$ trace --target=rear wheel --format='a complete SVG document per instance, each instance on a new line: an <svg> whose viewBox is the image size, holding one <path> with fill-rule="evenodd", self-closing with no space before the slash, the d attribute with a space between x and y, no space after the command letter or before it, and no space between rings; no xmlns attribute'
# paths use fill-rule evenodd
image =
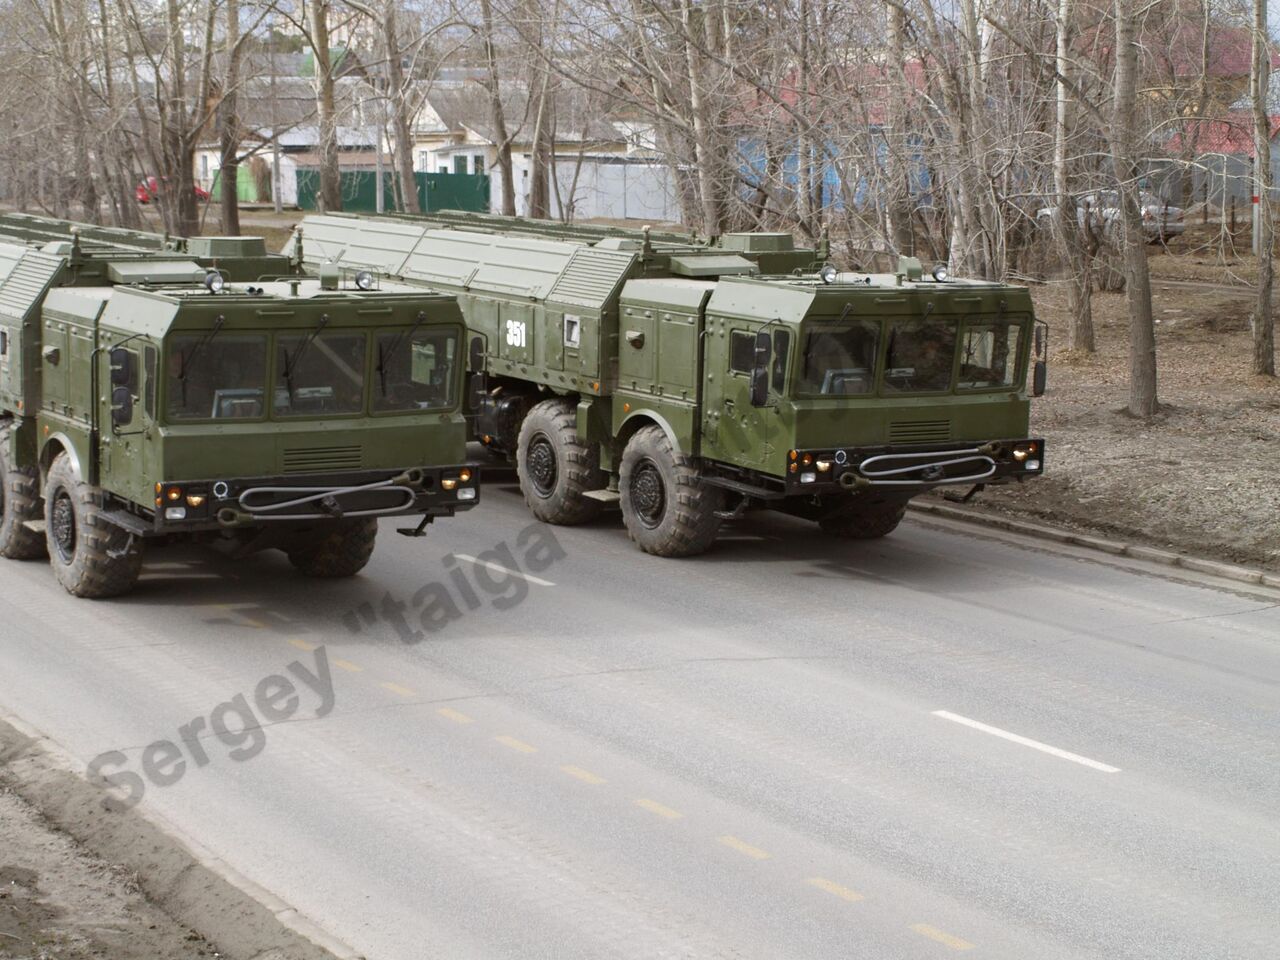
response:
<svg viewBox="0 0 1280 960"><path fill-rule="evenodd" d="M821 529L827 534L844 539L877 539L888 535L897 527L905 515L906 503L889 503L882 502L866 505L853 505L849 508L827 516L818 521Z"/></svg>
<svg viewBox="0 0 1280 960"><path fill-rule="evenodd" d="M628 534L645 552L664 557L690 556L706 551L714 541L721 522L716 513L723 505L723 496L720 489L707 485L689 458L676 453L662 427L648 426L637 431L624 450L620 467L620 505Z"/></svg>
<svg viewBox="0 0 1280 960"><path fill-rule="evenodd" d="M50 563L56 578L69 593L82 598L99 599L121 595L132 589L140 575L142 562L142 543L104 517L101 490L82 481L66 453L56 456L49 471L46 493L46 540Z"/></svg>
<svg viewBox="0 0 1280 960"><path fill-rule="evenodd" d="M317 578L344 578L354 576L366 566L373 553L377 532L376 518L358 518L350 520L337 521L314 533L306 535L294 546L287 550L289 561L304 575Z"/></svg>
<svg viewBox="0 0 1280 960"><path fill-rule="evenodd" d="M8 449L8 434L0 431L0 556L21 560L38 559L46 555L45 537L26 528L23 523L39 520L44 516L39 493L39 474L36 468L19 468L11 465Z"/></svg>
<svg viewBox="0 0 1280 960"><path fill-rule="evenodd" d="M531 513L542 522L560 525L581 524L597 515L601 504L584 496L588 492L604 486L596 449L581 442L578 438L576 408L570 400L543 401L531 409L521 425L518 442L517 467L520 487Z"/></svg>

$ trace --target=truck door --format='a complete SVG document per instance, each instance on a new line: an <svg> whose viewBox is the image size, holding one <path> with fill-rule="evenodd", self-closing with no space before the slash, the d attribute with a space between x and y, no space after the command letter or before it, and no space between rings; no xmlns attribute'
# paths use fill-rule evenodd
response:
<svg viewBox="0 0 1280 960"><path fill-rule="evenodd" d="M704 368L704 456L752 469L763 469L772 456L775 437L780 436L776 396L785 383L786 355L790 335L787 329L771 324L773 346L770 359L770 405L763 407L752 407L750 395L751 370L754 365L756 334L767 325L746 321L722 319L715 322L713 330L707 337Z"/></svg>
<svg viewBox="0 0 1280 960"><path fill-rule="evenodd" d="M107 386L101 393L99 418L99 486L127 496L136 501L141 499L141 442L143 433L141 394L142 374L140 353L136 346L109 348L99 353L100 382Z"/></svg>

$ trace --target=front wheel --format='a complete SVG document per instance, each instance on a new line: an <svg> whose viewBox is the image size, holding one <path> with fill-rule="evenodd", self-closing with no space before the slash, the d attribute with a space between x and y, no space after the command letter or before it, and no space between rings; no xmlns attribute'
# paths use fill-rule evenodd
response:
<svg viewBox="0 0 1280 960"><path fill-rule="evenodd" d="M625 446L620 467L620 507L629 536L644 552L665 557L685 557L705 552L715 540L721 521L716 514L723 506L723 491L707 484L689 458L676 453L663 429L655 425L639 429Z"/></svg>
<svg viewBox="0 0 1280 960"><path fill-rule="evenodd" d="M377 532L377 518L358 518L353 520L338 520L316 532L305 536L294 546L287 550L289 561L305 576L317 578L346 578L358 574L370 561L374 549Z"/></svg>
<svg viewBox="0 0 1280 960"><path fill-rule="evenodd" d="M519 431L516 462L520 487L531 513L542 522L560 525L580 524L596 516L600 508L599 502L586 497L586 493L604 486L595 447L584 444L578 438L576 408L570 400L548 400L535 405L526 416Z"/></svg>
<svg viewBox="0 0 1280 960"><path fill-rule="evenodd" d="M45 497L46 507L46 540L50 563L56 578L69 593L81 598L98 599L122 595L133 588L141 572L142 550L140 542L105 518L101 504L102 491L82 481L69 457L64 452L56 457L49 471Z"/></svg>
<svg viewBox="0 0 1280 960"><path fill-rule="evenodd" d="M8 450L8 435L0 432L0 556L20 560L40 559L46 552L45 538L24 526L25 522L41 520L43 513L39 493L39 473L35 468L19 468L11 465Z"/></svg>

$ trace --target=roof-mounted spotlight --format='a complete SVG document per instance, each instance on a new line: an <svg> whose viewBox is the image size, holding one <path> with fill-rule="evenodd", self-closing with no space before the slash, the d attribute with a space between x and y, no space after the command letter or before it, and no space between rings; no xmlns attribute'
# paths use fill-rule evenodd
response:
<svg viewBox="0 0 1280 960"><path fill-rule="evenodd" d="M370 271L362 270L356 273L354 280L356 287L363 291L368 291L373 289L375 284L375 277Z"/></svg>
<svg viewBox="0 0 1280 960"><path fill-rule="evenodd" d="M825 284L831 285L836 281L838 274L836 267L829 263L822 266L818 272L819 279Z"/></svg>
<svg viewBox="0 0 1280 960"><path fill-rule="evenodd" d="M932 277L937 282L946 282L949 278L949 272L946 264L937 264L932 271Z"/></svg>
<svg viewBox="0 0 1280 960"><path fill-rule="evenodd" d="M212 294L217 294L221 292L225 285L225 279L217 270L209 270L205 276L203 282L207 290Z"/></svg>

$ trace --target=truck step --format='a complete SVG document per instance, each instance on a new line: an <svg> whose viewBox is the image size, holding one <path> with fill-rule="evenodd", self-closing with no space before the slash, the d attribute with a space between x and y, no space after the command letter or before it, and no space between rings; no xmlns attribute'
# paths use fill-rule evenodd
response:
<svg viewBox="0 0 1280 960"><path fill-rule="evenodd" d="M43 535L46 531L46 521L42 519L38 520L33 520L23 521L22 525L24 529L32 533Z"/></svg>
<svg viewBox="0 0 1280 960"><path fill-rule="evenodd" d="M586 491L583 495L584 497L604 503L619 503L621 494L617 491L605 489L598 490Z"/></svg>

